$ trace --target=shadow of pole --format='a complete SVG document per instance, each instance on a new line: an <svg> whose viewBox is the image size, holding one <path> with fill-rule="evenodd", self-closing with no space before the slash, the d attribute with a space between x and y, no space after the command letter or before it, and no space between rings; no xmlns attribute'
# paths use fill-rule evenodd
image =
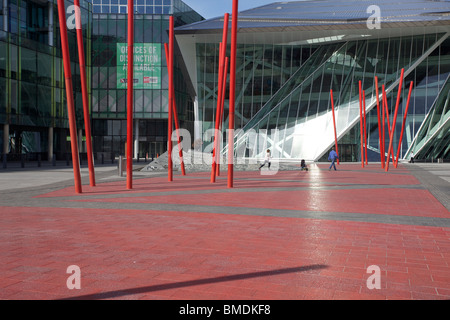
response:
<svg viewBox="0 0 450 320"><path fill-rule="evenodd" d="M163 290L167 290L193 286L200 285L223 282L270 276L274 276L284 274L309 271L327 268L326 265L317 264L308 266L297 267L281 269L240 274L218 277L187 281L156 285L125 289L92 294L66 298L61 300L84 300L103 299L107 299L136 294L145 293Z"/></svg>

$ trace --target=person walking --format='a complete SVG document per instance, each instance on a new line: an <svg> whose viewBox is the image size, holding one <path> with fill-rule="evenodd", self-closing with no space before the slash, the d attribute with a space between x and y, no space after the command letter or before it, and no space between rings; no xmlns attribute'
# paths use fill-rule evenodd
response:
<svg viewBox="0 0 450 320"><path fill-rule="evenodd" d="M268 165L268 167L270 171L271 161L271 154L270 149L267 149L266 154L266 156L264 162L259 168L261 171L261 168L265 166L266 162Z"/></svg>
<svg viewBox="0 0 450 320"><path fill-rule="evenodd" d="M330 171L333 166L335 171L336 171L336 167L335 162L338 158L338 156L334 149L334 146L329 154L328 160L333 162L331 164L331 166L330 164L329 171Z"/></svg>

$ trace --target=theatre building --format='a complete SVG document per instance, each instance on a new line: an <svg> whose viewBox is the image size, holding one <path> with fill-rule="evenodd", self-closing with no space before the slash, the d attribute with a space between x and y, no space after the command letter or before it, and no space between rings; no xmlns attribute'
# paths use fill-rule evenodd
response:
<svg viewBox="0 0 450 320"><path fill-rule="evenodd" d="M366 135L369 161L380 161L380 148L378 124L377 91L380 105L383 85L386 91L390 126L393 121L398 95L399 82L402 69L404 74L399 102L393 145L397 152L411 81L413 85L400 151L400 159L408 159L413 152L415 157L423 160L450 159L450 1L390 1L378 0L372 1L303 1L279 2L239 12L237 41L235 129L243 129L234 140L236 157L263 158L266 150L271 149L273 157L285 160L326 160L327 154L335 143L330 89L333 93L340 161L361 161L361 151L359 82L362 89L362 101L366 109ZM208 145L211 140L211 129L215 125L219 44L222 38L223 15L215 18L176 28L175 34L190 80L195 88L194 111L196 118L194 134ZM228 95L225 102L224 128L228 128ZM385 151L389 143L386 120ZM224 153L228 151L224 132ZM230 55L230 35L226 54Z"/></svg>

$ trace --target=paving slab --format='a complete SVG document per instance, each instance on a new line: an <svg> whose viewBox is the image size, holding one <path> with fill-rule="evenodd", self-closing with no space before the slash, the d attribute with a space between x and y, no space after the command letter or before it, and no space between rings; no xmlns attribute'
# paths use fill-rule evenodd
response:
<svg viewBox="0 0 450 320"><path fill-rule="evenodd" d="M83 193L75 194L70 169L28 169L25 175L15 169L0 171L0 299L24 300L81 299L206 300L397 300L450 299L450 235L449 186L442 164L402 164L385 172L376 162L363 168L358 164L340 164L337 171L329 171L327 163L310 164L309 172L300 171L297 165L267 175L257 170L234 171L234 188L227 188L227 174L225 166L215 183L210 183L210 172L187 172L186 177L176 172L171 183L164 172L135 172L132 191L126 189L125 177L119 177L114 166L98 169L96 187L90 187L87 172L83 173ZM67 272L69 266L77 266L79 273ZM79 280L80 288L69 288Z"/></svg>

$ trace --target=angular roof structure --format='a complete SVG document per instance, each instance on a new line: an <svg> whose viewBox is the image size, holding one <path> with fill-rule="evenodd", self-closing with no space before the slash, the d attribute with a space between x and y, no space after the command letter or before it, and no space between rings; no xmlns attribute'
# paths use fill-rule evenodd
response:
<svg viewBox="0 0 450 320"><path fill-rule="evenodd" d="M366 25L367 20L376 13L374 6L378 6L380 10L380 21L383 26L398 26L399 23L414 26L430 25L439 21L444 24L450 24L450 1L440 0L422 0L418 1L398 0L375 0L371 1L351 0L334 1L330 0L316 0L314 1L303 1L277 2L252 9L239 12L239 18L238 22L239 32L253 32L257 29L268 29L275 31L295 29L312 30L334 28L338 25L356 26L362 24ZM177 28L177 33L205 33L223 28L223 17L217 17Z"/></svg>

